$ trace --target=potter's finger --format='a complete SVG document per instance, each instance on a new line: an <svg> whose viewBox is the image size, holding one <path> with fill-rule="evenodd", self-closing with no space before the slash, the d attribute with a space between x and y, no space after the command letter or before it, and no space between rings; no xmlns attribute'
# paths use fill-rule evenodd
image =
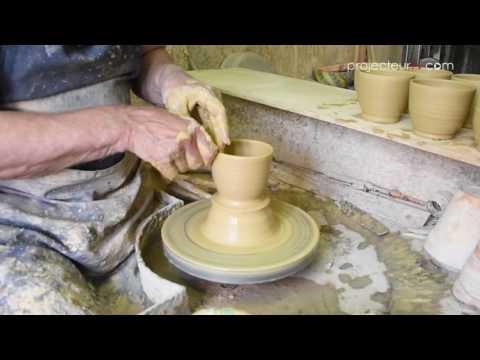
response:
<svg viewBox="0 0 480 360"><path fill-rule="evenodd" d="M182 150L181 148L173 161L176 167L180 173L184 173L188 171L189 169L185 156L185 153L182 145Z"/></svg>
<svg viewBox="0 0 480 360"><path fill-rule="evenodd" d="M175 166L171 163L166 162L164 163L160 163L152 162L151 164L156 168L165 179L169 182L173 181L176 176L178 175L178 171Z"/></svg>
<svg viewBox="0 0 480 360"><path fill-rule="evenodd" d="M203 127L198 127L195 132L196 144L202 159L204 166L209 166L213 161L217 153L218 149L208 134Z"/></svg>
<svg viewBox="0 0 480 360"><path fill-rule="evenodd" d="M209 132L212 136L216 144L222 149L225 145L230 144L228 124L227 118L226 111L223 105L219 100L212 96L208 101L200 101L198 111L203 124L210 130Z"/></svg>
<svg viewBox="0 0 480 360"><path fill-rule="evenodd" d="M196 170L200 168L203 164L203 161L198 148L197 145L196 141L195 136L193 136L186 142L184 142L184 150L185 156L188 166L191 170Z"/></svg>

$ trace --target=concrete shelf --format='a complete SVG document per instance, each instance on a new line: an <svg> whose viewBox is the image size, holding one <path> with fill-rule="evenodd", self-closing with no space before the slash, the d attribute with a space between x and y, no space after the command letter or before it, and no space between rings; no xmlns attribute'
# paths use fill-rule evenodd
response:
<svg viewBox="0 0 480 360"><path fill-rule="evenodd" d="M355 91L348 90L324 85L311 81L303 80L272 74L237 68L230 69L190 71L191 75L225 94L242 99L305 116L322 121L368 134L461 162L480 167L480 152L475 148L472 130L462 129L453 140L441 141L436 141L420 137L414 134L409 116L404 116L399 123L387 125L374 123L363 120L360 116L360 110Z"/></svg>

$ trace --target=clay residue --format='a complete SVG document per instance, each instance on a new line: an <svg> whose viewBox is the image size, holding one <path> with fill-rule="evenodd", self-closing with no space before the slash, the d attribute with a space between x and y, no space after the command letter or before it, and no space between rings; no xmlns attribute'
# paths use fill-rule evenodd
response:
<svg viewBox="0 0 480 360"><path fill-rule="evenodd" d="M387 270L386 275L391 286L391 292L384 296L390 296L389 300L383 299L382 303L388 303L387 313L394 314L436 314L441 313L440 301L445 298L451 288L452 284L447 278L447 274L436 268L421 254L412 250L407 239L402 238L397 234L391 234L384 236L379 236L385 226L364 212L348 204L339 207L332 200L322 201L317 201L321 206L324 214L330 225L341 224L360 234L374 246L380 259L386 266ZM352 277L341 276L347 285L352 281ZM315 202L315 198L310 196L306 201L310 205Z"/></svg>
<svg viewBox="0 0 480 360"><path fill-rule="evenodd" d="M410 139L410 135L403 133L401 134L389 133L388 132L387 137L392 140L397 139Z"/></svg>
<svg viewBox="0 0 480 360"><path fill-rule="evenodd" d="M343 283L348 285L349 286L354 289L361 289L366 287L373 283L369 275L362 276L353 278L353 277L348 274L340 274L339 276L339 280Z"/></svg>
<svg viewBox="0 0 480 360"><path fill-rule="evenodd" d="M340 118L336 118L335 120L341 123L355 123L358 121L351 119L346 119Z"/></svg>
<svg viewBox="0 0 480 360"><path fill-rule="evenodd" d="M196 309L201 302L203 294L189 285L189 281L184 274L182 274L174 267L170 264L164 255L162 249L162 245L160 231L152 233L143 252L145 264L154 272L163 278L186 287L190 309Z"/></svg>
<svg viewBox="0 0 480 360"><path fill-rule="evenodd" d="M342 264L339 268L339 269L344 270L346 270L353 267L354 266L350 263L346 263Z"/></svg>
<svg viewBox="0 0 480 360"><path fill-rule="evenodd" d="M460 146L471 147L475 146L475 142L473 139L465 138L455 138L448 142L449 145L454 146Z"/></svg>
<svg viewBox="0 0 480 360"><path fill-rule="evenodd" d="M357 247L357 249L362 250L369 246L371 244L367 241L360 243Z"/></svg>
<svg viewBox="0 0 480 360"><path fill-rule="evenodd" d="M384 130L382 128L374 127L373 126L372 130L374 133L379 134L383 134L384 132Z"/></svg>
<svg viewBox="0 0 480 360"><path fill-rule="evenodd" d="M205 293L205 300L200 308L215 308L232 307L236 309L242 310L250 314L289 315L312 314L342 314L339 305L337 292L333 286L329 285L321 286L309 280L292 277L286 279L271 283L260 285L247 285L232 287L209 283L204 283L203 290Z"/></svg>
<svg viewBox="0 0 480 360"><path fill-rule="evenodd" d="M391 293L389 292L377 292L373 294L372 294L370 298L371 300L379 303L387 307L388 307L388 304L391 298Z"/></svg>
<svg viewBox="0 0 480 360"><path fill-rule="evenodd" d="M369 275L366 275L364 276L354 278L349 282L349 286L355 289L361 289L366 287L373 283Z"/></svg>

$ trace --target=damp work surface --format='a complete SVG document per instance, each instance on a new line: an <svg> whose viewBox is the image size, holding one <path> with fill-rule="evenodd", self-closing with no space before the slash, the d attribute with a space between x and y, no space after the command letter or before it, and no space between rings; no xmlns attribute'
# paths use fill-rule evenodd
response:
<svg viewBox="0 0 480 360"><path fill-rule="evenodd" d="M360 115L361 111L355 91L324 85L311 81L303 80L245 69L234 68L230 69L190 71L190 75L204 82L225 94L268 106L295 113L386 139L428 152L480 167L480 152L475 147L473 135L473 131L469 129L461 129L453 139L440 141L427 139L414 134L410 117L405 114L397 124L379 124L363 120Z"/></svg>
<svg viewBox="0 0 480 360"><path fill-rule="evenodd" d="M319 226L321 242L313 262L304 270L290 277L269 283L254 285L224 285L192 278L181 274L168 262L163 254L159 232L151 235L144 257L146 264L161 277L185 286L187 290L191 312L196 313L279 315L284 314L361 314L370 315L393 314L473 314L477 312L457 302L451 293L453 278L446 272L430 263L421 252L422 244L402 237L398 234L383 231L385 227L367 214L351 206L340 204L326 198L322 198L308 191L283 183L270 183L270 191L272 198L287 202L304 210L312 216Z"/></svg>

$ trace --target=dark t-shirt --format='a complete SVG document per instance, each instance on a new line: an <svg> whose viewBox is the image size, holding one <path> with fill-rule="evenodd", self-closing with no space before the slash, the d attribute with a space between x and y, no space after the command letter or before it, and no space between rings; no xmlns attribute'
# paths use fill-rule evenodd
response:
<svg viewBox="0 0 480 360"><path fill-rule="evenodd" d="M41 98L80 88L119 77L135 77L138 73L141 55L141 46L137 45L0 45L0 104Z"/></svg>
<svg viewBox="0 0 480 360"><path fill-rule="evenodd" d="M133 78L137 76L139 71L141 55L141 46L135 45L0 45L0 105L19 101L39 99L88 86L120 77ZM78 165L72 168L87 170L97 170L106 168L115 164L122 158L124 154L116 154L106 158Z"/></svg>

